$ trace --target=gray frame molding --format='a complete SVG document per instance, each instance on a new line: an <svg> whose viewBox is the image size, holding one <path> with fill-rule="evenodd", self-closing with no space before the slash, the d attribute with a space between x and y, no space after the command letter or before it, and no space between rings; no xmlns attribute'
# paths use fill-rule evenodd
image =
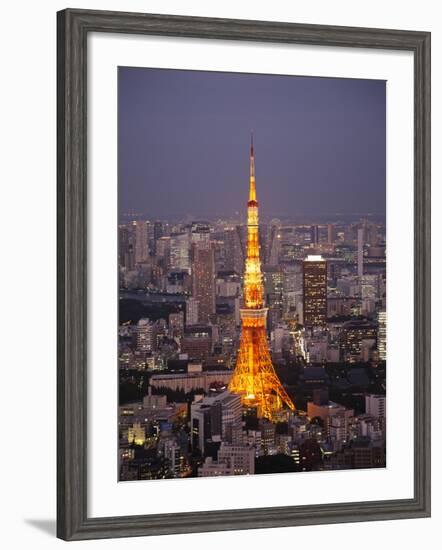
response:
<svg viewBox="0 0 442 550"><path fill-rule="evenodd" d="M68 540L199 532L422 517L430 516L430 33L422 32L204 18L68 9L57 13L58 84L57 135L57 240L58 283L57 298L58 331L57 336L57 490L57 537ZM87 195L86 128L87 104L87 33L104 32L306 44L408 50L414 52L415 130L415 274L415 339L414 498L401 500L297 506L117 517L87 518L87 509L87 247L86 199Z"/></svg>

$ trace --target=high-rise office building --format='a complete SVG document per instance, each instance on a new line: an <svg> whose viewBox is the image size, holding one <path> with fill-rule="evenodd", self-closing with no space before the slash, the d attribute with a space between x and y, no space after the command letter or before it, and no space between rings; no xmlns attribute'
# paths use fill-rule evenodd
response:
<svg viewBox="0 0 442 550"><path fill-rule="evenodd" d="M310 242L313 244L318 244L319 242L319 229L318 225L312 225L311 228L311 235Z"/></svg>
<svg viewBox="0 0 442 550"><path fill-rule="evenodd" d="M366 414L376 417L385 417L386 397L383 395L371 394L365 395L365 410Z"/></svg>
<svg viewBox="0 0 442 550"><path fill-rule="evenodd" d="M156 255L158 259L162 259L166 265L170 265L170 259L171 241L171 237L165 236L161 236L156 242Z"/></svg>
<svg viewBox="0 0 442 550"><path fill-rule="evenodd" d="M376 275L364 275L359 279L360 285L360 290L361 298L364 299L368 298L376 300L378 296L379 282L379 276L375 274Z"/></svg>
<svg viewBox="0 0 442 550"><path fill-rule="evenodd" d="M270 454L275 448L276 428L276 424L265 419L261 419L259 426L261 433L261 447L264 455Z"/></svg>
<svg viewBox="0 0 442 550"><path fill-rule="evenodd" d="M210 241L211 228L208 222L194 221L191 226L191 234L190 232L191 243L208 242Z"/></svg>
<svg viewBox="0 0 442 550"><path fill-rule="evenodd" d="M134 221L133 225L135 241L135 263L141 263L147 261L149 254L149 240L148 236L149 226L150 225L148 221Z"/></svg>
<svg viewBox="0 0 442 550"><path fill-rule="evenodd" d="M333 224L328 224L327 227L327 243L331 245L332 244L334 243L334 228Z"/></svg>
<svg viewBox="0 0 442 550"><path fill-rule="evenodd" d="M309 328L322 327L326 325L327 317L327 265L325 260L320 256L313 255L306 258L303 263L303 313L304 327Z"/></svg>
<svg viewBox="0 0 442 550"><path fill-rule="evenodd" d="M187 325L185 330L183 339L181 341L181 352L187 354L192 359L197 359L203 361L212 353L214 337L213 325Z"/></svg>
<svg viewBox="0 0 442 550"><path fill-rule="evenodd" d="M387 333L386 324L387 320L386 315L386 311L378 311L378 330L377 334L378 338L377 342L378 348L379 358L382 362L386 360L386 339Z"/></svg>
<svg viewBox="0 0 442 550"><path fill-rule="evenodd" d="M345 244L349 245L353 245L355 241L355 226L350 224L346 224L343 228L343 240Z"/></svg>
<svg viewBox="0 0 442 550"><path fill-rule="evenodd" d="M130 270L134 269L135 263L134 238L134 233L132 225L120 225L118 229L118 239L119 261L119 266L126 269Z"/></svg>
<svg viewBox="0 0 442 550"><path fill-rule="evenodd" d="M378 242L378 226L375 224L369 224L367 228L367 239L370 246L376 246Z"/></svg>
<svg viewBox="0 0 442 550"><path fill-rule="evenodd" d="M182 232L171 236L170 245L170 264L172 269L190 271L190 252L189 254L190 247L189 236L187 232Z"/></svg>
<svg viewBox="0 0 442 550"><path fill-rule="evenodd" d="M344 323L340 336L340 352L342 361L355 362L363 359L361 353L363 349L363 341L371 341L373 345L376 343L377 336L377 332L375 324L366 320L351 320Z"/></svg>
<svg viewBox="0 0 442 550"><path fill-rule="evenodd" d="M136 346L138 351L146 352L150 352L152 349L153 339L152 324L149 319L142 318L138 321L136 329Z"/></svg>
<svg viewBox="0 0 442 550"><path fill-rule="evenodd" d="M357 273L359 277L363 277L363 242L364 230L363 228L359 228L357 232Z"/></svg>
<svg viewBox="0 0 442 550"><path fill-rule="evenodd" d="M224 239L226 250L226 259L225 266L226 270L233 271L240 275L243 271L244 257L241 239L241 230L240 226L234 226L236 227L227 228L224 233Z"/></svg>
<svg viewBox="0 0 442 550"><path fill-rule="evenodd" d="M206 450L207 441L221 440L226 441L232 433L232 426L240 426L242 417L242 409L240 396L225 391L216 395L207 397L191 405L191 443L193 448L198 448L204 456Z"/></svg>
<svg viewBox="0 0 442 550"><path fill-rule="evenodd" d="M284 275L282 269L278 266L264 266L263 271L263 276L265 297L265 301L268 308L268 321L269 329L272 330L278 323L281 320L283 312L283 298L284 296L283 291Z"/></svg>
<svg viewBox="0 0 442 550"><path fill-rule="evenodd" d="M214 252L210 242L201 241L192 245L192 295L194 299L198 301L198 321L202 323L207 323L215 312L215 265Z"/></svg>
<svg viewBox="0 0 442 550"><path fill-rule="evenodd" d="M174 438L167 438L163 445L164 448L163 453L166 460L168 464L169 473L172 478L177 478L181 477L181 471L183 463L183 453L181 448L175 440Z"/></svg>
<svg viewBox="0 0 442 550"><path fill-rule="evenodd" d="M269 234L269 243L267 249L267 253L266 264L273 266L278 265L281 252L281 229L279 220L272 220L270 225Z"/></svg>
<svg viewBox="0 0 442 550"><path fill-rule="evenodd" d="M206 451L206 446L207 442L221 439L221 405L219 402L207 403L202 403L208 399L197 402L191 404L191 420L190 424L191 430L191 444L194 451L198 449L204 457Z"/></svg>
<svg viewBox="0 0 442 550"><path fill-rule="evenodd" d="M164 235L163 230L163 223L160 221L155 221L154 223L153 232L153 236L156 241Z"/></svg>

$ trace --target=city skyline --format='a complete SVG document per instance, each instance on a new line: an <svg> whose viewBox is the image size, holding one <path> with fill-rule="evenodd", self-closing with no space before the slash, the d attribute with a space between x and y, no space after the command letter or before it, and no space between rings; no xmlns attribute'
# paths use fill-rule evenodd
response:
<svg viewBox="0 0 442 550"><path fill-rule="evenodd" d="M259 168L264 220L285 215L336 219L359 215L385 216L385 82L381 81L225 73L119 67L119 211L121 220L124 214L135 213L155 219L214 218L222 216L241 216L242 212L238 207L247 198L241 183L248 175L243 162L244 146L253 130L256 148L260 151ZM177 200L167 201L171 194Z"/></svg>
<svg viewBox="0 0 442 550"><path fill-rule="evenodd" d="M133 109L140 116L129 124L139 129L135 151L122 124L119 157L141 177L141 197L120 173L120 220L118 231L119 326L118 333L119 412L118 416L119 480L123 481L374 468L386 467L386 361L387 357L386 274L386 228L384 211L375 216L361 214L354 204L364 198L364 186L348 190L332 178L359 156L342 140L342 129L329 129L336 139L321 141L321 152L312 151L301 186L286 185L298 159L283 154L281 164L261 164L261 158L288 145L278 139L287 132L280 120L278 138L247 136L248 152L240 143L241 169L233 163L214 164L210 153L224 154L243 135L233 132L231 142L222 142L220 133L196 155L193 147L214 123L197 94L185 117L173 114L177 126L192 120L188 143L182 143L183 129L167 134L170 113L184 106L172 104L153 123L152 141L142 163L136 160L139 149L146 147L144 98L141 104L132 96ZM308 213L309 193L317 211L333 194L341 214L328 214ZM378 167L386 168L373 147L366 150L359 134L350 140ZM330 171L330 159L336 155L336 141L348 152L337 172ZM330 177L313 177L313 188L307 184L313 158ZM152 88L161 89L164 72L150 72ZM218 181L231 178L234 170L239 183L231 192ZM138 213L125 209L124 196L137 200ZM333 89L327 79L320 79L322 99ZM234 75L235 85L250 84L250 75ZM164 181L153 183L150 168L159 169ZM367 175L367 164L359 164L359 184ZM384 189L368 189L370 198L386 195ZM286 95L292 92L292 78L283 81ZM268 85L269 80L254 75L254 84ZM212 178L205 183L207 163L212 167ZM200 122L201 133L193 136L194 121ZM269 186L266 170L274 173L274 183ZM269 215L283 201L279 217ZM279 86L266 91L276 100ZM215 215L215 210L231 209L228 215ZM314 133L324 131L318 117ZM200 175L189 183L191 170ZM155 210L167 208L164 215L155 215ZM232 112L239 107L230 96ZM189 199L195 209L188 217ZM156 99L167 103L167 94ZM182 89L169 90L174 97ZM325 190L323 181L335 187ZM302 146L312 148L307 138ZM298 201L287 200L294 193ZM224 105L217 104L220 115Z"/></svg>

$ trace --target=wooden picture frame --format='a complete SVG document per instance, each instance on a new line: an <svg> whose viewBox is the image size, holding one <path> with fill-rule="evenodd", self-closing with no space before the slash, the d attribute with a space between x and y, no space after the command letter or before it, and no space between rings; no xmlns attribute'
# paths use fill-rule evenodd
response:
<svg viewBox="0 0 442 550"><path fill-rule="evenodd" d="M68 9L58 13L58 119L57 193L58 203L58 296L58 367L57 422L58 444L57 477L58 496L57 513L57 536L66 540L184 533L424 517L430 516L430 33L408 31L189 17ZM415 255L414 384L414 452L414 498L400 500L296 506L116 517L91 518L87 516L87 297L87 93L87 35L92 32L119 33L285 43L412 51L414 56L414 161L415 165L414 182Z"/></svg>

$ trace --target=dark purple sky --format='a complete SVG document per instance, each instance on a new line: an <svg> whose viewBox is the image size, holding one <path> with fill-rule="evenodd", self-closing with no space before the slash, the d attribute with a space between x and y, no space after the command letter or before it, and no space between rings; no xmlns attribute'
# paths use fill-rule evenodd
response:
<svg viewBox="0 0 442 550"><path fill-rule="evenodd" d="M383 215L385 211L385 81L186 71L120 67L118 75L119 95L119 212L139 211L152 219L175 219L190 215L196 218L209 218L219 215L232 215L244 209L247 196L250 131L254 132L257 189L262 217L370 213Z"/></svg>

